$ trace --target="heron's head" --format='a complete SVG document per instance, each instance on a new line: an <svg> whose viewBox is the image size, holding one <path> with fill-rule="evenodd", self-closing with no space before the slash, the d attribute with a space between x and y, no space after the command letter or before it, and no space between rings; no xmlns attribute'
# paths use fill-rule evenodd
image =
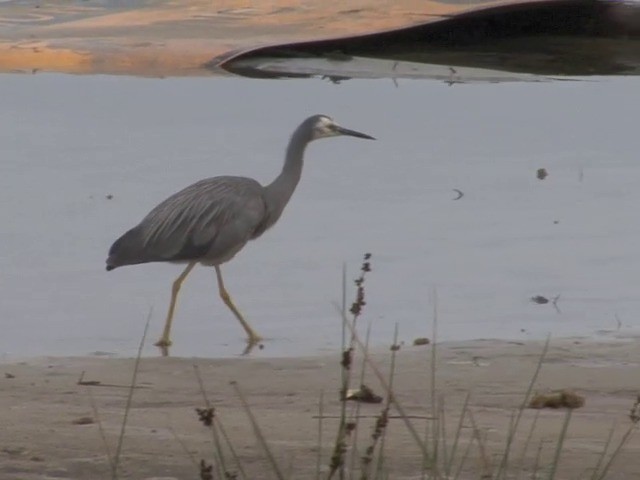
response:
<svg viewBox="0 0 640 480"><path fill-rule="evenodd" d="M366 139L375 140L375 138L366 134L345 128L339 125L331 118L325 115L315 115L310 117L304 122L311 133L311 140L315 140L325 138L339 136L351 136Z"/></svg>

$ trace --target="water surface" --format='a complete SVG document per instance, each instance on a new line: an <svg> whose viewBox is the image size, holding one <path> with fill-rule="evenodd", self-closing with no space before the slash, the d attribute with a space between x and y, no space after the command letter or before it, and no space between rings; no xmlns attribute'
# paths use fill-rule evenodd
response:
<svg viewBox="0 0 640 480"><path fill-rule="evenodd" d="M372 322L374 345L389 342L396 322L403 340L430 335L433 288L438 288L439 337L448 340L495 337L521 339L545 336L586 335L619 327L622 335L638 327L640 260L640 168L637 100L640 78L591 78L587 81L454 85L433 81L352 80L339 85L319 80L259 80L226 78L145 79L124 77L43 75L0 75L0 169L0 356L85 354L98 351L127 355L135 353L149 309L153 308L149 344L160 335L171 283L182 267L158 264L103 271L110 243L168 195L198 179L219 174L250 175L265 183L278 173L289 132L312 113L327 113L344 125L379 137L377 143L349 138L322 140L309 147L303 178L280 222L223 269L229 291L258 331L269 340L257 355L301 355L336 349L340 341L340 321L331 303L341 299L341 268L346 261L351 279L356 275L362 253L372 252L373 271L366 282L367 303L363 322ZM174 355L223 356L239 354L244 332L218 298L213 269L197 268L184 284L174 324ZM534 295L559 296L559 310L529 301ZM535 177L539 167L550 174L544 181ZM459 201L453 188L465 193Z"/></svg>

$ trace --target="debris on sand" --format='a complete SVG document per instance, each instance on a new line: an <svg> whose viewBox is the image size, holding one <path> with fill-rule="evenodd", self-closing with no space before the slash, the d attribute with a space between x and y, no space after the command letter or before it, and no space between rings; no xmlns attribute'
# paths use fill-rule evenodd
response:
<svg viewBox="0 0 640 480"><path fill-rule="evenodd" d="M205 408L197 408L195 409L198 416L199 421L204 425L208 427L212 426L215 415L215 408L211 407Z"/></svg>
<svg viewBox="0 0 640 480"><path fill-rule="evenodd" d="M556 409L563 408L575 409L583 407L585 403L585 398L569 390L560 390L562 391L557 391L546 394L536 394L529 403L529 407L537 409L548 408Z"/></svg>
<svg viewBox="0 0 640 480"><path fill-rule="evenodd" d="M413 344L415 346L419 346L428 345L431 343L429 338L425 337L419 337L414 339Z"/></svg>
<svg viewBox="0 0 640 480"><path fill-rule="evenodd" d="M80 425L85 425L94 424L95 422L93 418L88 416L84 416L73 420L71 424Z"/></svg>
<svg viewBox="0 0 640 480"><path fill-rule="evenodd" d="M351 389L347 391L346 396L346 400L358 401L365 403L382 403L382 397L376 394L367 386L363 384L359 389Z"/></svg>

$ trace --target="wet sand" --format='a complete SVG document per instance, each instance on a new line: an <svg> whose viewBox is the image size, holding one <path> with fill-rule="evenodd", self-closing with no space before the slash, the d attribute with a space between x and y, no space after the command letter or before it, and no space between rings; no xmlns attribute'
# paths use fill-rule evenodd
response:
<svg viewBox="0 0 640 480"><path fill-rule="evenodd" d="M438 20L463 11L508 3L501 0L466 0L462 3L407 0L380 3L370 2L351 2L346 9L341 1L309 2L301 3L288 0L264 2L250 2L234 0L213 3L201 0L190 0L177 3L164 0L148 2L93 1L89 2L62 2L55 0L40 2L21 0L0 4L0 72L53 71L80 74L122 74L146 76L208 76L215 72L204 65L216 58L254 47L308 40L358 35ZM532 0L517 0L511 3L526 3ZM215 69L216 74L226 74L221 69Z"/></svg>
<svg viewBox="0 0 640 480"><path fill-rule="evenodd" d="M176 438L180 439L196 461L214 457L210 432L199 423L193 408L204 406L192 365L198 365L207 392L236 449L249 478L272 478L263 452L256 443L247 417L230 382L237 380L284 471L292 464L295 479L314 478L318 441L316 416L320 394L324 392L324 414L330 417L339 413L337 397L340 374L337 353L330 356L278 359L236 358L232 359L142 358L123 448L121 478L198 478L197 469ZM110 449L114 451L125 408L134 359L97 357L31 358L20 362L1 365L0 424L0 479L23 480L59 478L86 479L109 478L109 467L90 400L92 393ZM629 412L637 396L640 355L638 339L609 337L600 340L574 339L553 340L534 390L571 388L586 398L586 405L573 413L557 478L586 478L595 464L613 423L618 423L612 446L630 425ZM493 462L503 447L510 416L521 402L537 364L542 347L540 342L521 343L492 340L439 344L437 352L437 392L443 398L449 436L453 434L467 392L471 393L470 408L486 442L486 457ZM429 360L432 346L404 347L399 351L395 393L409 415L429 416ZM419 478L420 455L401 420L391 419L388 429L387 456L392 479ZM564 411L542 410L524 464L530 469L542 440L541 468L548 468L564 416ZM607 478L635 478L639 473L640 436L634 436L625 447ZM329 443L334 441L337 421L328 417L324 422L323 470L329 464ZM519 462L522 446L536 411L527 408L517 437L514 458ZM475 479L484 468L476 447L472 449L467 464ZM373 356L382 370L388 372L390 352L380 351ZM359 425L360 438L368 443L373 420L368 418ZM380 405L362 405L362 415L378 415ZM364 382L381 394L382 389L370 372ZM76 384L84 371L83 380L101 382L100 386L83 386ZM471 434L469 418L465 419L462 437L466 440ZM419 432L424 432L424 419L412 419ZM77 424L82 417L89 417L93 423Z"/></svg>

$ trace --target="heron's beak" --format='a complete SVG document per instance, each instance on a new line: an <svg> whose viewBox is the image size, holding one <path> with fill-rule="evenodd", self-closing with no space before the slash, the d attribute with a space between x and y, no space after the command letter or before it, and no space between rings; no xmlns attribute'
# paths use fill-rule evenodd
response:
<svg viewBox="0 0 640 480"><path fill-rule="evenodd" d="M344 128L340 126L336 126L335 128L336 132L342 135L351 136L359 138L374 140L375 140L375 138L366 134L352 130Z"/></svg>

